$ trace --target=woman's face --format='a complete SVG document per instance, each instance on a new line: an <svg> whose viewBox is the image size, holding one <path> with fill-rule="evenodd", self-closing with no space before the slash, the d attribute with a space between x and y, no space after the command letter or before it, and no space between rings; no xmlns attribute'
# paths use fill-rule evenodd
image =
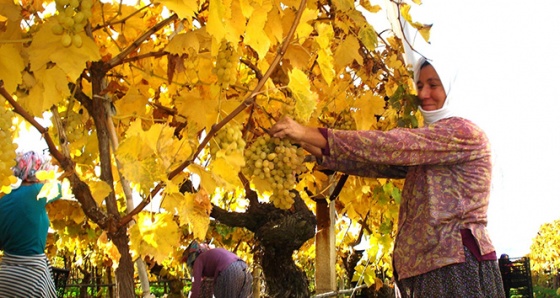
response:
<svg viewBox="0 0 560 298"><path fill-rule="evenodd" d="M437 73L432 65L425 65L420 71L419 77L417 82L418 94L420 101L421 108L425 111L432 111L437 110L442 108L446 98L445 90L439 77Z"/></svg>

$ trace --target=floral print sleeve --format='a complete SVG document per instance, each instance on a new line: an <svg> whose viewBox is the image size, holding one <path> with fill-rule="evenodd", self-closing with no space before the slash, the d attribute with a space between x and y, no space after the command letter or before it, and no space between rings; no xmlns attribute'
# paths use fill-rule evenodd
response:
<svg viewBox="0 0 560 298"><path fill-rule="evenodd" d="M415 129L394 129L390 131L357 131L328 130L329 155L324 158L323 165L333 169L341 168L346 169L350 168L344 163L357 164L361 163L378 164L408 166L420 165L453 164L479 158L483 155L488 155L488 141L484 133L476 125L464 125L466 120L459 118L450 118L435 123L427 127Z"/></svg>

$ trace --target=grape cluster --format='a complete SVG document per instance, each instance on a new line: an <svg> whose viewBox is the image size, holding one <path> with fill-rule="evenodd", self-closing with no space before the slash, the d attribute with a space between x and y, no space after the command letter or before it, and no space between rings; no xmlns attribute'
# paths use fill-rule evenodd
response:
<svg viewBox="0 0 560 298"><path fill-rule="evenodd" d="M296 176L307 171L304 161L304 150L290 143L288 139L273 138L268 135L264 135L259 137L245 150L246 166L243 170L248 177L261 179L268 183L272 192L270 199L273 204L278 208L285 209L290 209L294 201L295 194L289 191L295 188L296 182Z"/></svg>
<svg viewBox="0 0 560 298"><path fill-rule="evenodd" d="M193 48L189 48L188 52L189 54L188 58L185 61L185 75L186 73L188 79L191 84L195 84L199 82L198 73L198 63L199 59L196 52Z"/></svg>
<svg viewBox="0 0 560 298"><path fill-rule="evenodd" d="M92 0L55 0L56 8L58 12L57 23L53 25L52 30L55 35L61 35L61 42L64 47L68 47L73 45L79 49L83 43L82 37L78 33L82 32L91 14Z"/></svg>
<svg viewBox="0 0 560 298"><path fill-rule="evenodd" d="M356 123L349 110L345 110L337 114L330 112L321 115L320 121L326 126L330 128L344 130L354 130L357 128Z"/></svg>
<svg viewBox="0 0 560 298"><path fill-rule="evenodd" d="M220 47L215 66L214 71L218 78L218 80L223 87L235 84L237 80L237 64L238 66L239 55L231 45L230 43L223 41Z"/></svg>
<svg viewBox="0 0 560 298"><path fill-rule="evenodd" d="M12 125L12 118L13 114L10 110L6 109L2 106L0 106L0 188L5 186L9 186L15 182L16 180L15 176L13 176L12 167L15 166L16 152L18 145L12 141L11 127Z"/></svg>
<svg viewBox="0 0 560 298"><path fill-rule="evenodd" d="M210 153L212 156L216 156L220 150L223 152L225 156L231 155L236 152L241 153L245 147L246 143L242 136L242 125L229 122L217 132L210 143Z"/></svg>
<svg viewBox="0 0 560 298"><path fill-rule="evenodd" d="M84 137L84 128L82 120L82 116L81 114L71 110L69 110L65 117L63 122L66 133L67 142L72 143L79 139Z"/></svg>

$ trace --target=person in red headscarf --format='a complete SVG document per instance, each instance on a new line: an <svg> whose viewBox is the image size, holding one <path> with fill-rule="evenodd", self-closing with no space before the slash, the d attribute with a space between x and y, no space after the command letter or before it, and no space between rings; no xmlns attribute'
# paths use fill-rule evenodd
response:
<svg viewBox="0 0 560 298"><path fill-rule="evenodd" d="M44 184L35 176L39 170L51 170L52 166L46 157L36 152L30 151L17 156L16 165L13 169L14 175L18 178L18 182L12 186L12 191L0 198L0 250L4 250L4 255L0 263L0 292L2 297L42 297L53 298L57 296L49 262L45 254L46 240L50 222L46 210L47 198L38 196ZM50 202L60 198L60 195L48 201Z"/></svg>

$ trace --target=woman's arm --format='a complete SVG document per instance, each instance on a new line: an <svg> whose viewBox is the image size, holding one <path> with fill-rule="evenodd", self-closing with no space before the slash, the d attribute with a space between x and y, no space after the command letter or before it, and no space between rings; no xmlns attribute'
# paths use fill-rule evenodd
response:
<svg viewBox="0 0 560 298"><path fill-rule="evenodd" d="M300 124L289 117L284 117L270 128L269 132L271 136L281 138L288 138L302 145L302 147L315 156L322 156L321 150L327 147L327 141L321 133L318 128L306 126Z"/></svg>

